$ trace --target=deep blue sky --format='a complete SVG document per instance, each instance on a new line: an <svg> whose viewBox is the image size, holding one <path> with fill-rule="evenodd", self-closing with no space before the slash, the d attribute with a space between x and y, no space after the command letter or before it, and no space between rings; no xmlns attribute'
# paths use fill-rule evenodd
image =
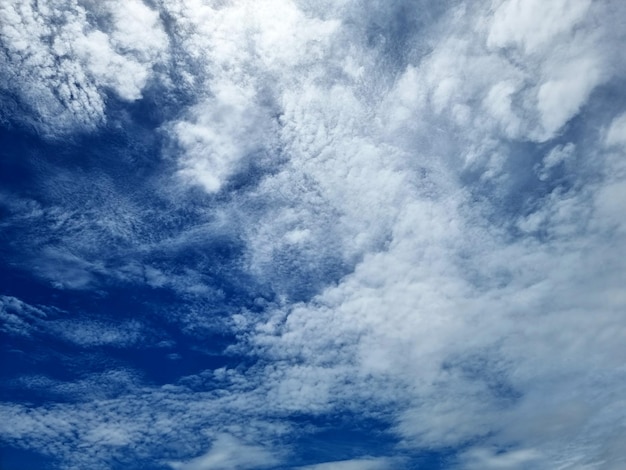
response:
<svg viewBox="0 0 626 470"><path fill-rule="evenodd" d="M626 469L626 369L626 260L626 62L624 55L626 8L621 1L559 0L420 1L197 0L5 0L0 9L0 469L288 470L361 470Z"/></svg>

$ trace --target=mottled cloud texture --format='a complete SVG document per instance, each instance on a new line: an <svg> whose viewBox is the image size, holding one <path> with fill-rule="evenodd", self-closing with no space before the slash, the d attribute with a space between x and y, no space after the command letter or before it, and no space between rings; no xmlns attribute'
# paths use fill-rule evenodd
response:
<svg viewBox="0 0 626 470"><path fill-rule="evenodd" d="M191 336L208 327L233 337L223 356L244 358L240 363L191 372L161 386L144 381L130 367L64 384L62 379L27 378L11 386L46 387L73 398L34 406L5 400L0 406L0 436L5 442L50 456L63 468L109 468L132 455L156 467L180 470L294 468L327 470L421 468L415 459L424 452L450 452L441 469L617 469L626 467L626 289L626 112L625 5L622 1L558 0L453 2L260 0L254 1L157 0L153 1L6 0L0 7L0 88L13 100L3 117L57 142L100 132L121 122L110 109L149 102L164 109L154 130L161 140L158 174L141 175L141 182L122 185L103 174L98 180L81 180L83 174L50 176L45 186L46 204L2 191L3 227L24 227L18 249L37 254L15 263L64 292L102 292L112 285L140 286L171 291L181 306L159 313ZM69 315L5 295L0 300L3 335L56 335L56 340L86 348L149 348L163 339L141 318L105 321ZM380 451L310 463L297 460L300 439L331 415L371 419L393 444ZM229 263L219 273L209 251L234 246ZM239 284L254 301L238 304L228 289ZM101 198L75 200L63 181ZM167 261L189 253L183 266ZM107 382L116 392L95 393Z"/></svg>

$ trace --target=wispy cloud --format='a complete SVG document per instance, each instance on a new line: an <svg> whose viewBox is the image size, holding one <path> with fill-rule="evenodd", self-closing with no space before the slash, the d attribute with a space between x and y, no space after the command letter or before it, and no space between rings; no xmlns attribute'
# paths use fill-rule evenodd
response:
<svg viewBox="0 0 626 470"><path fill-rule="evenodd" d="M244 469L257 469L271 467L277 464L278 460L269 452L262 447L251 445L247 445L227 434L222 434L217 436L213 443L210 451L203 455L183 463L174 462L169 464L174 470Z"/></svg>
<svg viewBox="0 0 626 470"><path fill-rule="evenodd" d="M0 317L2 321L1 331L6 334L22 336L29 336L32 330L37 328L37 324L48 316L46 312L39 308L29 305L14 297L1 295L0 298Z"/></svg>
<svg viewBox="0 0 626 470"><path fill-rule="evenodd" d="M329 462L302 467L298 467L299 469L306 470L384 470L394 468L399 464L392 459L382 458L359 458L361 459L356 459L332 462Z"/></svg>

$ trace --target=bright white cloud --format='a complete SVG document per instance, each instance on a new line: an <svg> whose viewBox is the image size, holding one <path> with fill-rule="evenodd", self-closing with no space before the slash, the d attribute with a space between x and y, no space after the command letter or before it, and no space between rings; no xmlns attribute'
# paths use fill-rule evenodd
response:
<svg viewBox="0 0 626 470"><path fill-rule="evenodd" d="M92 128L105 120L107 92L111 91L124 100L132 101L138 99L152 72L152 68L167 47L167 39L156 13L139 0L127 2L107 1L97 8L93 5L72 0L53 0L38 2L25 2L11 0L0 5L0 34L4 49L1 67L9 73L0 84L4 88L17 93L37 117L34 122L45 132L52 135L81 128ZM100 25L106 25L103 31L92 22L96 17Z"/></svg>
<svg viewBox="0 0 626 470"><path fill-rule="evenodd" d="M531 53L535 52L541 47L551 43L556 36L569 33L575 25L583 20L591 4L591 0L559 0L551 2L543 2L539 0L524 1L520 0L505 0L503 1L494 1L495 11L493 15L493 23L490 29L488 40L489 46L505 47L511 45L518 45L523 47L526 52Z"/></svg>
<svg viewBox="0 0 626 470"><path fill-rule="evenodd" d="M610 126L605 142L607 146L626 146L626 112L614 119Z"/></svg>
<svg viewBox="0 0 626 470"><path fill-rule="evenodd" d="M537 107L541 117L541 121L547 138L551 137L570 119L577 114L580 108L587 100L591 91L602 82L602 74L594 58L584 58L577 61L572 61L562 68L553 76L539 86L537 94L538 103Z"/></svg>
<svg viewBox="0 0 626 470"><path fill-rule="evenodd" d="M567 122L577 114L595 88L611 78L597 34L586 26L578 29L588 5L568 13L558 28L540 24L541 42L535 37L530 26L512 39L498 37L506 28L492 25L489 49L480 47L481 28L472 28L472 20L480 25L508 21L508 16L496 15L492 20L484 10L467 10L452 20L432 52L417 65L410 65L379 106L373 95L351 95L352 83L299 94L294 111L286 107L283 134L299 140L289 140L290 172L281 178L280 188L292 197L311 197L326 203L313 220L321 221L331 207L339 223L333 224L333 238L346 241L338 245L343 256L356 252L364 254L353 272L309 302L278 310L275 318L259 328L253 344L275 360L269 376L285 409L302 407L311 412L372 400L402 408L395 432L416 447L454 446L478 437L497 436L490 439L495 445L507 446L512 442L542 447L544 462L558 461L568 454L568 439L558 434L568 428L555 424L571 415L573 427L583 433L580 446L587 462L599 459L599 443L591 436L598 431L581 403L593 396L599 364L607 374L617 365L612 358L624 332L615 308L621 301L615 290L623 280L621 261L603 265L610 252L624 246L623 237L613 238L609 249L600 241L608 232L589 232L585 227L592 219L615 220L623 198L620 182L568 191L557 189L539 203L533 218L520 223L528 233L549 232L551 242L541 244L533 236L507 241L501 226L490 226L481 213L485 209L471 200L472 187L462 188L454 182L459 174L457 163L462 155L485 173L485 178L505 177L515 182L516 175L503 174L509 157L508 143L521 138L546 142L560 133ZM256 251L272 258L272 249L280 250L282 235L300 229L308 217L306 206L290 207L284 223L275 215L265 231L255 230L250 238L261 247ZM552 148L537 171L546 182L559 164L566 174L572 174L575 142ZM563 394L564 402L554 402L552 427L525 404L537 394ZM515 451L506 457L490 457L489 466L517 465L518 459L540 458ZM305 174L316 184L293 193L283 190L296 175ZM520 57L511 62L500 47L521 43ZM591 408L600 414L613 407L599 398ZM324 250L324 238L314 234L306 240ZM564 374L563 385L553 384L548 377ZM594 347L596 334L606 338L603 348ZM605 279L599 284L583 280L596 275ZM367 112L390 120L367 120ZM270 178L262 189L270 193ZM597 312L592 322L587 312ZM589 299L582 310L579 301Z"/></svg>
<svg viewBox="0 0 626 470"><path fill-rule="evenodd" d="M186 119L171 123L171 135L180 147L181 175L193 183L199 184L210 193L219 191L232 174L242 169L246 159L260 159L264 152L277 150L274 100L284 87L291 90L304 77L309 80L309 74L300 74L301 70L317 69L316 75L322 75L319 63L327 54L328 40L338 25L337 21L324 21L306 17L290 0L268 0L260 2L242 2L223 8L192 1L165 2L166 9L175 15L175 24L182 46L197 70L188 78L201 98Z"/></svg>
<svg viewBox="0 0 626 470"><path fill-rule="evenodd" d="M277 463L277 458L261 446L247 445L232 436L225 434L218 435L213 443L210 451L203 455L183 463L169 463L174 470L204 470L257 469L270 467Z"/></svg>
<svg viewBox="0 0 626 470"><path fill-rule="evenodd" d="M199 184L209 193L218 192L222 186L237 169L244 157L255 158L254 152L264 152L265 135L272 130L270 125L266 125L270 117L255 104L256 99L254 91L224 83L215 90L215 97L195 107L191 112L190 121L178 121L173 128L173 133L182 151L180 175L193 184Z"/></svg>

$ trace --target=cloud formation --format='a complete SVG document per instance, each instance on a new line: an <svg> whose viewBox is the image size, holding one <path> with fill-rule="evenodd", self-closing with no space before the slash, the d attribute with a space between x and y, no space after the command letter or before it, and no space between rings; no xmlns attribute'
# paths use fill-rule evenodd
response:
<svg viewBox="0 0 626 470"><path fill-rule="evenodd" d="M64 468L108 468L141 459L182 470L232 468L378 469L415 467L412 458L427 452L449 453L445 464L458 469L569 468L613 469L623 465L626 325L623 318L626 238L626 127L622 20L626 10L620 2L499 0L479 2L318 2L275 0L233 2L184 0L82 2L53 0L34 3L10 2L0 8L4 92L17 95L28 113L11 119L31 122L45 137L103 131L111 98L121 101L135 130L137 106L168 107L150 128L160 136L145 167L120 150L114 178L90 159L78 166L40 165L38 191L16 197L3 190L0 204L8 216L1 228L13 230L11 263L57 291L103 299L107 315L44 320L47 311L13 295L0 297L3 335L28 338L35 329L86 350L158 347L185 364L184 342L207 349L196 367L158 384L132 372L132 359L105 372L91 370L66 379L31 373L12 385L65 397L65 402L3 402L0 433L7 442L56 458ZM360 420L373 419L394 445L316 460L298 455L298 439L333 427L333 419L348 428ZM131 294L141 314L115 309L115 288Z"/></svg>
<svg viewBox="0 0 626 470"><path fill-rule="evenodd" d="M358 459L323 463L299 468L303 470L383 470L393 468L392 461L391 459L381 458L364 458Z"/></svg>
<svg viewBox="0 0 626 470"><path fill-rule="evenodd" d="M18 94L29 111L31 123L52 135L78 128L92 128L105 120L107 93L112 92L121 100L133 101L142 97L142 91L152 74L152 68L167 49L167 38L157 13L140 0L127 2L107 1L97 5L87 2L49 0L40 2L8 1L0 9L0 34L3 46L1 66L4 78L2 87Z"/></svg>
<svg viewBox="0 0 626 470"><path fill-rule="evenodd" d="M211 450L205 454L201 456L184 463L169 463L174 470L198 470L241 469L254 469L271 467L277 464L278 460L262 447L246 445L231 436L227 434L218 435L213 444Z"/></svg>

